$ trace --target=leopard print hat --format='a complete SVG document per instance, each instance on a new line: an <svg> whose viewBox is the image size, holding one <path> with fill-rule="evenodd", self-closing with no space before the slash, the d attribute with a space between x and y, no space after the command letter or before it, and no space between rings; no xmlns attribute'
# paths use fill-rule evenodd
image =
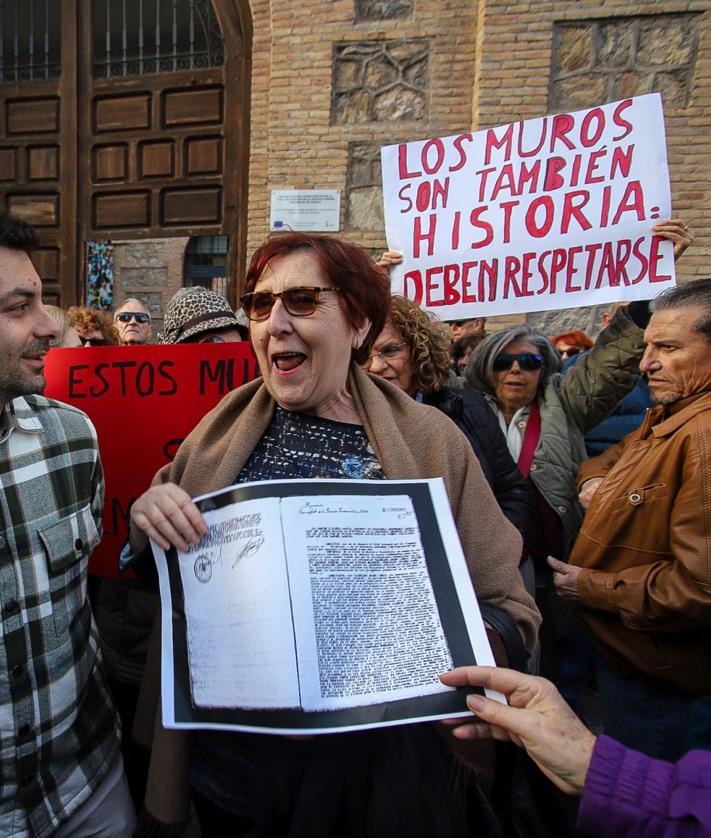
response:
<svg viewBox="0 0 711 838"><path fill-rule="evenodd" d="M171 299L166 308L164 316L164 331L158 335L158 342L162 344L172 344L183 343L202 333L219 329L242 329L244 325L233 311L225 297L201 286L195 286L190 288L182 289Z"/></svg>

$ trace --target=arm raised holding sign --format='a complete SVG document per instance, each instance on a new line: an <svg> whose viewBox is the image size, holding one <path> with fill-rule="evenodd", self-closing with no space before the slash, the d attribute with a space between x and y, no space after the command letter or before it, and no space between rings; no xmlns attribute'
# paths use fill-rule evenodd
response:
<svg viewBox="0 0 711 838"><path fill-rule="evenodd" d="M672 241L674 245L674 257L676 261L694 241L694 236L685 223L679 219L670 219L655 224L652 229L654 233Z"/></svg>
<svg viewBox="0 0 711 838"><path fill-rule="evenodd" d="M628 308L619 311L587 356L564 376L560 374L560 357L550 341L527 326L515 327L490 335L475 349L467 369L465 380L468 386L484 394L506 437L510 453L527 479L533 500L533 508L525 550L532 559L538 582L546 581L551 589L553 579L547 556L563 561L567 559L583 519L583 511L578 501L576 481L578 466L586 457L583 435L590 422L595 425L633 387L639 376L638 364L643 352L643 332ZM566 632L573 614L566 614L565 603L556 602L555 612L544 613L549 600L547 592L538 586L539 605L551 631L542 637L544 662L557 653L555 631ZM634 314L644 320L645 304L632 304Z"/></svg>

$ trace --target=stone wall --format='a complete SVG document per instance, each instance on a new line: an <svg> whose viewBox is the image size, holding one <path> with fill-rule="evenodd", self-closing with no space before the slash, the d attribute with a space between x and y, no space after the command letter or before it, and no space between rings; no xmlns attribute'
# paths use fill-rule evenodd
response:
<svg viewBox="0 0 711 838"><path fill-rule="evenodd" d="M583 108L639 92L660 90L664 105L674 214L685 220L697 238L676 267L681 281L711 275L711 87L711 3L670 0L643 4L614 0L561 0L554 2L512 2L508 0L479 0L473 127L479 129L562 110ZM554 333L587 325L594 331L599 312L580 311L528 315L528 321L545 332Z"/></svg>
<svg viewBox="0 0 711 838"><path fill-rule="evenodd" d="M660 91L667 102L673 102L678 106L688 106L694 74L701 14L697 12L625 16L597 20L556 22L554 26L549 108L553 111L580 109L654 91Z"/></svg>
<svg viewBox="0 0 711 838"><path fill-rule="evenodd" d="M129 297L137 297L145 302L151 314L154 336L162 330L162 316L166 305L173 295L183 285L183 262L185 249L189 241L188 237L132 241L114 241L114 311Z"/></svg>

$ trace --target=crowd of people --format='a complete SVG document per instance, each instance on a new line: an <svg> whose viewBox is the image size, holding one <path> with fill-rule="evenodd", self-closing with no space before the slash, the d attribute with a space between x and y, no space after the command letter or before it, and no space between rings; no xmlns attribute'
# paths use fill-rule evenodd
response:
<svg viewBox="0 0 711 838"><path fill-rule="evenodd" d="M711 496L711 279L694 281L610 311L595 341L578 329L549 338L524 325L493 331L482 317L447 324L390 290L388 270L400 257L390 252L376 264L366 251L334 236L289 232L273 234L250 258L238 311L223 296L201 286L179 290L162 313L163 332L152 335L153 312L139 298L124 299L112 314L80 306L64 311L42 304L40 280L29 258L37 238L24 221L0 215L0 612L2 619L0 834L18 836L323 836L443 838L473 835L711 835ZM464 666L440 675L445 685L468 690L472 717L302 738L166 728L161 723L159 605L150 539L165 549L198 545L208 526L192 498L239 482L325 478L380 480L442 477L498 668ZM44 397L44 360L50 348L192 344L250 340L262 375L231 392L199 423L150 486L137 486L124 548L115 561L133 580L88 580L88 559L101 539L104 480L96 431L82 410ZM692 240L684 223L672 219L654 229L673 241L677 258ZM115 617L131 627L130 644L117 643L110 626ZM505 694L508 705L484 697L482 686ZM563 795L580 796L572 810Z"/></svg>

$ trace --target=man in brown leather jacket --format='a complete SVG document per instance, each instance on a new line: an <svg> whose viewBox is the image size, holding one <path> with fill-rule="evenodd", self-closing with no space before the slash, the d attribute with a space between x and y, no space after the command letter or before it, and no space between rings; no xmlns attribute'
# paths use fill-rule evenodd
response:
<svg viewBox="0 0 711 838"><path fill-rule="evenodd" d="M691 700L711 693L711 278L670 289L655 300L654 313L645 334L646 350L639 368L646 374L655 407L648 411L642 426L605 453L582 464L578 477L581 502L590 505L568 565L551 559L559 595L578 599L585 622L600 653L597 671L605 732L632 747L659 758L676 759L683 751Z"/></svg>

